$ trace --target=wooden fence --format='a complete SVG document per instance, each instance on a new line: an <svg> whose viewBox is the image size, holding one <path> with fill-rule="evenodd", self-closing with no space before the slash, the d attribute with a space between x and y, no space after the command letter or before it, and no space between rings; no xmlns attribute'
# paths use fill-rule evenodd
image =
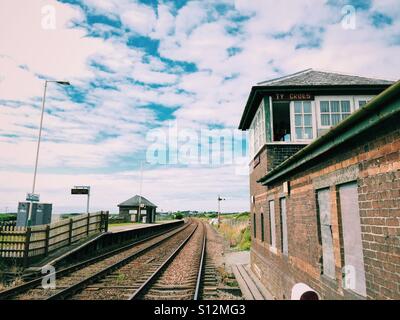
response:
<svg viewBox="0 0 400 320"><path fill-rule="evenodd" d="M19 227L12 225L6 225L0 226L0 258L14 259L18 262L22 262L26 267L30 261L45 257L55 250L68 246L92 235L108 231L108 212L101 211L97 213L80 215L69 219L65 219L52 224L28 227Z"/></svg>

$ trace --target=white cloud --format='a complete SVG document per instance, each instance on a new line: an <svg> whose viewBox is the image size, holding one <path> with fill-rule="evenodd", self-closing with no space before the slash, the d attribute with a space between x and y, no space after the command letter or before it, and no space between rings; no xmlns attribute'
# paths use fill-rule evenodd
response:
<svg viewBox="0 0 400 320"><path fill-rule="evenodd" d="M38 95L43 89L43 84L29 71L23 68L14 60L8 56L2 55L0 53L0 95L1 99L8 100L17 100L29 98Z"/></svg>
<svg viewBox="0 0 400 320"><path fill-rule="evenodd" d="M179 36L184 36L192 31L196 27L207 21L207 11L206 7L207 3L202 1L190 1L183 7L178 11L175 21L175 33Z"/></svg>
<svg viewBox="0 0 400 320"><path fill-rule="evenodd" d="M160 39L168 35L173 31L174 25L174 17L169 6L165 4L159 4L157 10L157 20L155 24L154 31L150 36L153 38Z"/></svg>
<svg viewBox="0 0 400 320"><path fill-rule="evenodd" d="M86 30L75 28L67 28L71 20L82 18L82 12L75 7L54 1L31 0L27 2L20 0L5 0L0 2L0 19L2 27L0 29L0 53L12 58L17 65L27 65L32 73L63 79L72 79L76 77L89 77L91 73L86 64L87 58L103 48L103 43L101 39L85 38ZM47 16L41 12L44 5L55 7L55 29L43 29L41 22Z"/></svg>
<svg viewBox="0 0 400 320"><path fill-rule="evenodd" d="M121 13L120 17L123 23L132 30L142 35L148 35L154 30L156 22L156 16L154 10L150 7L146 5L140 4L132 3Z"/></svg>

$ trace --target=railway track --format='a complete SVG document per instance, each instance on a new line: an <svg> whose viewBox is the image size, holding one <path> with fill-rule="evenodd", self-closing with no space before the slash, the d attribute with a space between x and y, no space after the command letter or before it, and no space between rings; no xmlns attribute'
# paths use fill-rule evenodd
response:
<svg viewBox="0 0 400 320"><path fill-rule="evenodd" d="M190 227L194 223L190 222L183 226L160 235L155 235L111 251L96 257L92 258L57 271L51 275L47 275L47 277L54 275L56 279L56 289L44 289L42 285L43 277L40 277L22 284L0 292L0 300L10 299L15 300L39 300L48 299L72 286L82 282L82 281L98 274L106 268L123 261L128 262L138 256L172 238L176 235Z"/></svg>
<svg viewBox="0 0 400 320"><path fill-rule="evenodd" d="M202 293L202 284L204 272L206 245L206 230L203 222L198 222L198 227L196 231L188 241L178 248L171 256L168 260L150 275L147 279L135 292L129 299L160 300L200 300Z"/></svg>
<svg viewBox="0 0 400 320"><path fill-rule="evenodd" d="M203 294L203 281L207 286L212 280L209 273L210 267L206 265L206 229L204 222L191 220L185 226L149 240L144 241L110 256L105 256L80 267L70 268L56 273L56 289L43 289L40 279L32 280L30 285L26 284L0 293L0 299L40 299L57 300L61 299L84 300L119 300L152 299L162 300L167 299L200 299Z"/></svg>

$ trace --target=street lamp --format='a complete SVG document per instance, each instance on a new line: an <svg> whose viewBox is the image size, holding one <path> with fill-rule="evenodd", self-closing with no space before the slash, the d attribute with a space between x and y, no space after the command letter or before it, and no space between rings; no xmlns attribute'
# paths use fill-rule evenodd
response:
<svg viewBox="0 0 400 320"><path fill-rule="evenodd" d="M45 80L44 91L42 103L41 115L37 146L34 173L33 181L32 192L31 194L28 194L27 198L30 202L29 208L28 219L27 223L29 227L31 224L31 220L33 201L39 201L39 196L35 194L35 188L37 171L39 154L40 145L43 121L44 112L47 86L48 83L56 83L61 85L70 86L70 82L66 81L49 80Z"/></svg>

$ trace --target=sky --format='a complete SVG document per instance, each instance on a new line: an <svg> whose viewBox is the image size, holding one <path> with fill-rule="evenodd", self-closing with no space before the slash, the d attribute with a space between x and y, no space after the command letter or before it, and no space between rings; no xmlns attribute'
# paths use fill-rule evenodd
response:
<svg viewBox="0 0 400 320"><path fill-rule="evenodd" d="M117 213L117 204L140 192L162 210L217 210L217 194L223 195L222 212L248 211L250 202L245 135L236 130L251 87L261 81L289 74L309 68L394 80L399 79L400 63L400 7L397 0L311 0L303 1L281 0L158 1L120 0L1 0L0 6L0 212L16 210L18 202L24 200L27 192L31 192L44 80L69 80L71 87L48 83L36 191L44 202L53 203L53 212L85 212L85 197L69 195L73 185L91 185L91 211L106 210ZM197 146L203 154L205 145L218 155L219 149L198 139L204 132L217 137L224 136L235 141L225 149L234 152L233 161L221 156L215 161L198 161ZM189 161L181 160L187 151Z"/></svg>

